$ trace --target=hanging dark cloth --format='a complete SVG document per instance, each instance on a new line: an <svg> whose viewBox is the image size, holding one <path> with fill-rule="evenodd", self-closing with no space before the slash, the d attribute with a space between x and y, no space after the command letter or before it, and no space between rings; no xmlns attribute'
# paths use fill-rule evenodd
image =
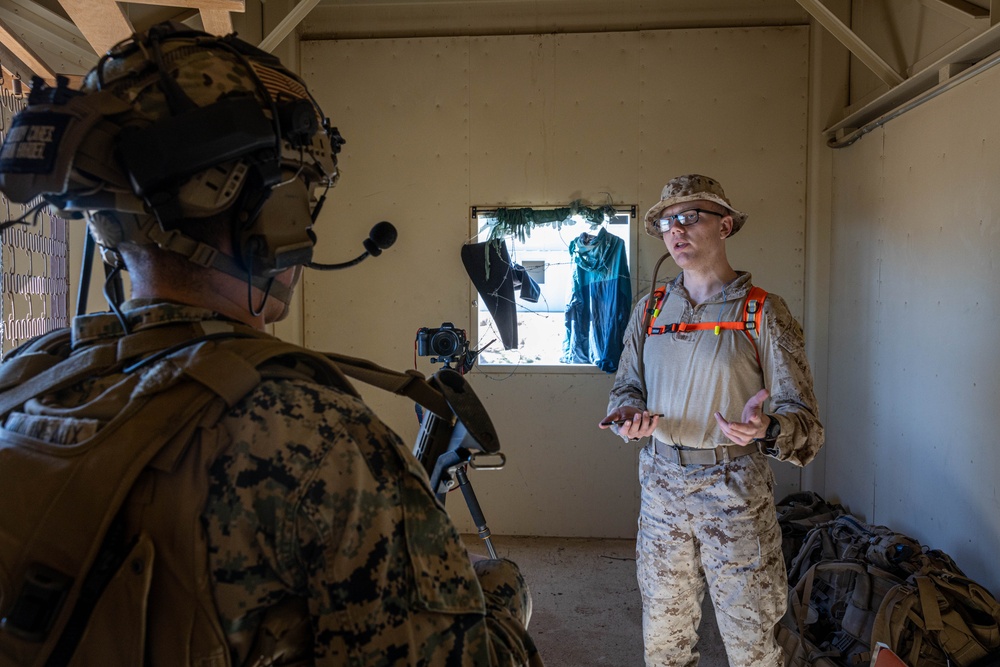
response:
<svg viewBox="0 0 1000 667"><path fill-rule="evenodd" d="M530 303L537 303L540 297L541 290L537 282L533 279L525 268L519 264L513 264L513 273L514 287L519 289L519 298Z"/></svg>
<svg viewBox="0 0 1000 667"><path fill-rule="evenodd" d="M516 349L518 345L516 310L514 299L514 272L505 241L497 240L480 243L465 244L461 249L461 258L469 276L493 318L501 340L505 349Z"/></svg>
<svg viewBox="0 0 1000 667"><path fill-rule="evenodd" d="M571 296L565 312L566 330L561 361L565 363L592 363L605 372L616 372L623 347L623 339L632 306L631 283L624 242L602 227L596 236L585 233L570 242L569 251L574 264Z"/></svg>

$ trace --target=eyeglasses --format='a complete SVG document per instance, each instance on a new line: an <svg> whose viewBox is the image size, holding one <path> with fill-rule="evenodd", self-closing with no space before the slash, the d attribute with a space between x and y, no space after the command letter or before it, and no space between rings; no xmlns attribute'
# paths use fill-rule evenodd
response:
<svg viewBox="0 0 1000 667"><path fill-rule="evenodd" d="M669 231L674 221L684 227L686 227L694 224L700 221L700 214L705 213L723 217L723 215L714 211L699 209L693 209L684 211L675 215L665 216L659 219L659 226L661 233L665 233Z"/></svg>

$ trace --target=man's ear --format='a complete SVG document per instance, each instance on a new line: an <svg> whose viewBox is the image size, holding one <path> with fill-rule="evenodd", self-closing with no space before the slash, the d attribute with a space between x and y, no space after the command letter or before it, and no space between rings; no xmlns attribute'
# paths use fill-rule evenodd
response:
<svg viewBox="0 0 1000 667"><path fill-rule="evenodd" d="M723 239L728 238L731 234L733 230L734 221L732 215L727 214L721 218L721 229L724 233L722 237Z"/></svg>

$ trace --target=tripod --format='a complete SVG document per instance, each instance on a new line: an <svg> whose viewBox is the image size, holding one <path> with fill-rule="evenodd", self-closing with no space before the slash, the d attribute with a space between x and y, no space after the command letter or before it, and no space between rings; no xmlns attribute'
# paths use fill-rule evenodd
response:
<svg viewBox="0 0 1000 667"><path fill-rule="evenodd" d="M484 542L492 559L496 559L497 555L490 538L491 534L480 506L474 490L463 466L456 470L455 475L459 485L467 504L472 518L477 527L478 535Z"/></svg>
<svg viewBox="0 0 1000 667"><path fill-rule="evenodd" d="M458 486L462 491L479 536L485 543L492 559L497 557L490 538L491 533L467 473L467 468L484 469L501 469L505 463L494 428L485 409L461 374L451 367L448 358L437 358L446 365L430 377L429 383L441 392L451 410L452 415L442 415L428 410L423 416L413 453L428 473L432 490L443 504L447 492ZM500 460L496 463L477 463L477 457L494 456Z"/></svg>

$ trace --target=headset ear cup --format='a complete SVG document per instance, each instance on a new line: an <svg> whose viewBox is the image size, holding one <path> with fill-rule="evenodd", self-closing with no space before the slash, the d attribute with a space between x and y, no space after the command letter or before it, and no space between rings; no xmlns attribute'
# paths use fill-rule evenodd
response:
<svg viewBox="0 0 1000 667"><path fill-rule="evenodd" d="M258 276L272 277L291 267L311 262L315 236L312 231L312 218L309 208L309 197L306 185L298 177L278 187L274 188L254 219L240 228L238 243L240 258L245 268Z"/></svg>
<svg viewBox="0 0 1000 667"><path fill-rule="evenodd" d="M319 128L316 109L310 101L303 99L294 99L292 100L279 100L277 104L278 116L283 137L294 147L308 146Z"/></svg>

